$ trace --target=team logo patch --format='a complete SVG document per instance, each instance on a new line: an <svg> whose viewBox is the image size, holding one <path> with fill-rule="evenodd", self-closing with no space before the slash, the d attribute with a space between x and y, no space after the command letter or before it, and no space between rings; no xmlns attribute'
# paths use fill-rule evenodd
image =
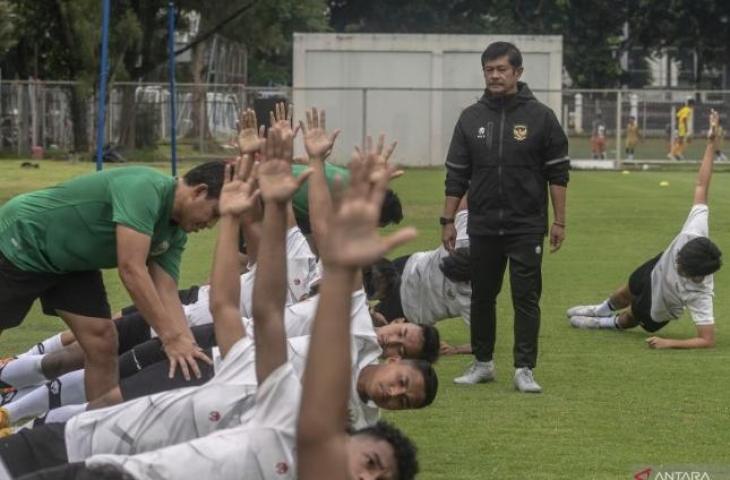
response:
<svg viewBox="0 0 730 480"><path fill-rule="evenodd" d="M301 284L301 280L297 278L295 278L293 283L295 284L293 285L297 285L297 286Z"/></svg>
<svg viewBox="0 0 730 480"><path fill-rule="evenodd" d="M220 420L221 416L219 412L217 411L211 411L209 415L209 420L212 422L217 422Z"/></svg>
<svg viewBox="0 0 730 480"><path fill-rule="evenodd" d="M542 251L542 247L539 245L535 247L535 253L538 255L540 255Z"/></svg>
<svg viewBox="0 0 730 480"><path fill-rule="evenodd" d="M170 245L168 241L164 241L152 247L150 251L150 256L157 256L161 255L167 251L169 249Z"/></svg>
<svg viewBox="0 0 730 480"><path fill-rule="evenodd" d="M279 475L283 475L287 473L289 469L288 464L285 462L280 462L276 464L275 469L276 473Z"/></svg>
<svg viewBox="0 0 730 480"><path fill-rule="evenodd" d="M481 139L485 138L486 129L483 126L478 129L478 133L477 138Z"/></svg>
<svg viewBox="0 0 730 480"><path fill-rule="evenodd" d="M513 136L515 140L519 141L523 141L527 138L528 132L528 130L527 125L521 124L515 124L513 127Z"/></svg>

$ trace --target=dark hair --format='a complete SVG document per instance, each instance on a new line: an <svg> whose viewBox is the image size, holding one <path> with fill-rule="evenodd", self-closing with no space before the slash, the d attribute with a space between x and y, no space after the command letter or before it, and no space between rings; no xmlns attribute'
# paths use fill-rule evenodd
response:
<svg viewBox="0 0 730 480"><path fill-rule="evenodd" d="M392 189L387 189L385 195L381 209L379 223L381 227L391 224L398 224L402 221L403 217L402 205L398 196Z"/></svg>
<svg viewBox="0 0 730 480"><path fill-rule="evenodd" d="M391 290L400 280L400 275L390 259L382 258L370 266L363 268L363 282L367 298L370 300L381 300L382 296Z"/></svg>
<svg viewBox="0 0 730 480"><path fill-rule="evenodd" d="M424 380L425 398L422 405L414 407L416 409L420 409L428 406L432 404L436 396L438 389L438 377L431 363L424 360L405 359L401 361L409 364L414 368L418 370L422 375Z"/></svg>
<svg viewBox="0 0 730 480"><path fill-rule="evenodd" d="M483 68L488 61L496 60L506 55L508 58L510 65L514 68L518 68L522 66L522 56L520 51L514 44L507 42L494 42L489 44L482 54L481 59L481 64Z"/></svg>
<svg viewBox="0 0 730 480"><path fill-rule="evenodd" d="M189 186L195 186L200 184L204 184L208 187L207 194L207 198L212 198L216 199L220 197L220 193L223 185L226 162L222 161L210 161L197 166L186 173L183 177L184 182Z"/></svg>
<svg viewBox="0 0 730 480"><path fill-rule="evenodd" d="M441 260L439 267L446 278L454 282L471 282L471 272L470 251L469 247L462 247L455 250Z"/></svg>
<svg viewBox="0 0 730 480"><path fill-rule="evenodd" d="M677 262L682 274L689 277L704 276L709 275L719 270L722 264L722 254L719 248L709 239L705 237L699 237L691 240L684 245L677 254Z"/></svg>
<svg viewBox="0 0 730 480"><path fill-rule="evenodd" d="M420 325L423 335L424 341L422 350L419 358L433 364L438 360L440 352L440 335L438 330L434 326L428 325Z"/></svg>
<svg viewBox="0 0 730 480"><path fill-rule="evenodd" d="M396 427L384 421L379 421L374 425L353 432L351 436L363 435L367 435L375 439L385 441L389 443L393 449L397 467L397 480L413 480L420 469L417 458L417 449L414 443L401 431Z"/></svg>

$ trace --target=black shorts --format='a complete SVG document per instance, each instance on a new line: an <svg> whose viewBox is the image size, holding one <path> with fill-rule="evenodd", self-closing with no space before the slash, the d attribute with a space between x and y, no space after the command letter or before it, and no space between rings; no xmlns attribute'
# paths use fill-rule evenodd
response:
<svg viewBox="0 0 730 480"><path fill-rule="evenodd" d="M178 294L181 302L184 305L189 305L196 302L198 299L199 290L199 286L194 285L190 287L191 288L178 290ZM121 309L122 316L126 316L139 312L135 305L129 305Z"/></svg>
<svg viewBox="0 0 730 480"><path fill-rule="evenodd" d="M118 349L118 354L121 355L135 347L151 339L151 333L149 325L139 312L135 312L115 319L114 323L117 330L119 346Z"/></svg>
<svg viewBox="0 0 730 480"><path fill-rule="evenodd" d="M375 311L381 314L385 317L386 321L390 322L396 319L406 317L402 308L400 289L401 282L400 279L410 255L397 258L392 261L393 266L398 274L398 281L393 283L390 289L374 308Z"/></svg>
<svg viewBox="0 0 730 480"><path fill-rule="evenodd" d="M651 279L652 270L661 257L663 252L638 267L630 276L628 284L630 292L632 296L631 311L634 317L642 327L649 332L655 332L665 326L667 322L655 322L651 317L652 298Z"/></svg>
<svg viewBox="0 0 730 480"><path fill-rule="evenodd" d="M213 366L205 362L197 360L198 365L201 372L201 378L199 379L191 372L191 377L190 381L186 380L183 376L178 367L174 377L169 379L169 363L166 359L146 367L129 377L120 379L120 390L124 401L175 389L202 385L213 378L215 374ZM205 349L204 352L208 357L212 358L212 354L211 349Z"/></svg>
<svg viewBox="0 0 730 480"><path fill-rule="evenodd" d="M121 355L119 359L119 371L120 379L128 378L134 375L148 367L162 361L167 365L167 357L162 347L161 341L157 338L151 338L146 341L140 342ZM205 324L207 325L196 326L191 329L196 343L204 350L208 350L217 345L215 335L213 324Z"/></svg>
<svg viewBox="0 0 730 480"><path fill-rule="evenodd" d="M48 315L58 316L58 310L89 317L112 318L101 273L99 270L58 274L38 272L30 272L19 269L0 253L0 325L0 330L11 328L20 325L36 299L40 299L43 312Z"/></svg>
<svg viewBox="0 0 730 480"><path fill-rule="evenodd" d="M16 478L39 470L64 464L68 462L64 431L65 431L65 423L50 423L31 429L23 429L13 435L0 439L0 455L10 473Z"/></svg>

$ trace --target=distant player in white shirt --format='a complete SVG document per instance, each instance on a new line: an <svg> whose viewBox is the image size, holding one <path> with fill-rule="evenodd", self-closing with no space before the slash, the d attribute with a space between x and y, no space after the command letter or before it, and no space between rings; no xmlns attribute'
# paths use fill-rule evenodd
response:
<svg viewBox="0 0 730 480"><path fill-rule="evenodd" d="M339 208L331 214L326 241L318 243L324 266L324 274L321 293L331 301L322 301L316 317L307 365L303 381L303 395L297 434L298 478L310 480L379 478L412 479L418 470L413 447L396 431L384 438L370 433L349 435L343 427L347 422L350 381L349 323L340 321L349 309L348 287L357 281L359 268L370 263L389 250L415 236L413 229L402 230L385 239L380 239L377 233L378 205L387 184L388 170L380 171L374 186L370 182L370 170L366 165L374 160L366 151L367 158L357 157L351 165L351 188Z"/></svg>
<svg viewBox="0 0 730 480"><path fill-rule="evenodd" d="M469 240L466 231L468 216L467 201L465 196L461 202L454 220L457 233L454 252L450 252L440 245L437 249L415 253L392 260L380 259L373 265L365 268L365 285L370 299L379 301L373 308L373 316L382 324L405 322L433 326L439 321L460 316L468 326L470 321L471 290L469 254ZM454 347L442 342L441 354L472 353L470 344Z"/></svg>
<svg viewBox="0 0 730 480"><path fill-rule="evenodd" d="M693 206L680 232L671 243L667 249L641 266L630 276L628 284L621 287L601 304L571 307L567 312L571 325L577 328L629 329L640 325L647 331L653 333L664 327L671 321L679 319L686 307L696 327L697 335L689 339L670 339L652 335L646 341L650 348L712 348L715 343L715 335L713 305L713 275L721 266L721 251L709 238L708 216L709 212L707 204L710 181L712 174L718 113L713 110L710 117L709 139L698 174L694 194Z"/></svg>

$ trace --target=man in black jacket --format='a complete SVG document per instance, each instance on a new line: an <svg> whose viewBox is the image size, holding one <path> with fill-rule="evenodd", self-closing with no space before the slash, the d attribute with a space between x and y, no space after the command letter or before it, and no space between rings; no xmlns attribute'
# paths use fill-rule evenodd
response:
<svg viewBox="0 0 730 480"><path fill-rule="evenodd" d="M513 44L497 41L488 46L481 59L487 89L480 100L463 111L456 125L446 161L445 204L441 219L443 243L447 249L453 249L456 235L453 220L459 201L468 190L469 206L468 232L470 240L472 263L471 340L475 361L464 375L455 379L455 383L468 384L488 382L495 378L493 355L496 332L496 301L508 261L513 304L515 312L514 383L518 391L538 393L542 390L531 373L536 364L540 318L541 270L543 240L548 227L547 196L549 189L553 210L553 220L550 230L551 252L558 251L565 237L565 199L569 173L568 141L552 110L535 99L526 84L518 81L523 71L521 53Z"/></svg>

